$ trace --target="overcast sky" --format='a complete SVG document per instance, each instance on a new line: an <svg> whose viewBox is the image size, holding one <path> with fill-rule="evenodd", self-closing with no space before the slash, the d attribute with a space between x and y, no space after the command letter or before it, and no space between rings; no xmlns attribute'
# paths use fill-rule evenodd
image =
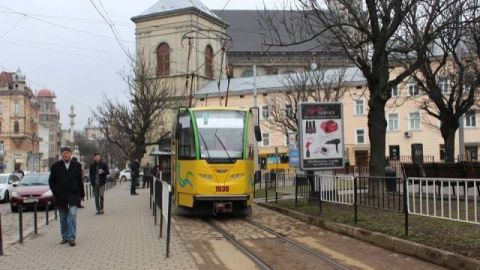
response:
<svg viewBox="0 0 480 270"><path fill-rule="evenodd" d="M18 67L26 75L28 83L34 91L43 88L47 88L55 92L57 96L56 102L61 114L61 121L63 128L68 128L68 114L72 103L77 114L75 129L82 129L104 95L124 100L125 84L117 73L128 68L126 58L115 39L111 30L95 9L89 0L0 0L0 70L15 71ZM129 19L139 14L157 2L157 0L101 0L93 0L96 5L102 4L119 33L123 42L130 52L134 52L134 25ZM277 0L202 0L205 5L212 9L263 9L263 3L272 8Z"/></svg>

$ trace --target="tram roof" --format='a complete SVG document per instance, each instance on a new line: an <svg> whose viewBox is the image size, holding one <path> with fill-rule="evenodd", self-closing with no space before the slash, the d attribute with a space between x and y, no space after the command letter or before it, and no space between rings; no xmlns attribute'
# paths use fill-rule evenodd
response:
<svg viewBox="0 0 480 270"><path fill-rule="evenodd" d="M230 107L212 106L209 106L205 107L201 107L189 108L189 110L194 111L209 111L213 110L222 111L233 111L231 110L238 111L248 111L249 109L237 107Z"/></svg>

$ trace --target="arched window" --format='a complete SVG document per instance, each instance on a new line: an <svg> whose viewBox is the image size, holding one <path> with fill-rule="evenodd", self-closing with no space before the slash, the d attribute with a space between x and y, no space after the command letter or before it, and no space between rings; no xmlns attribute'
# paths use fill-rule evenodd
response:
<svg viewBox="0 0 480 270"><path fill-rule="evenodd" d="M211 45L207 45L205 49L204 55L205 57L205 76L210 79L213 79L213 63L214 53L212 48Z"/></svg>
<svg viewBox="0 0 480 270"><path fill-rule="evenodd" d="M158 46L157 51L157 77L162 77L169 76L170 74L170 48L168 44L166 43L162 43Z"/></svg>
<svg viewBox="0 0 480 270"><path fill-rule="evenodd" d="M14 123L14 133L19 133L19 123L20 122L16 121Z"/></svg>

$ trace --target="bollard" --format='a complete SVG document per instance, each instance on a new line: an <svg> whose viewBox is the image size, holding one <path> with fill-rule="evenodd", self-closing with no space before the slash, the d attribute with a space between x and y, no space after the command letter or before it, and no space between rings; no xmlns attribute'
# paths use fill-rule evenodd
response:
<svg viewBox="0 0 480 270"><path fill-rule="evenodd" d="M49 225L49 209L50 205L49 201L46 202L45 213L46 221L46 225Z"/></svg>
<svg viewBox="0 0 480 270"><path fill-rule="evenodd" d="M22 243L23 243L23 208L22 210L23 205L18 205L19 221L19 242Z"/></svg>
<svg viewBox="0 0 480 270"><path fill-rule="evenodd" d="M37 218L38 202L34 202L34 234L38 234Z"/></svg>
<svg viewBox="0 0 480 270"><path fill-rule="evenodd" d="M84 187L85 192L86 190L85 195L87 201L89 199L88 192L88 184L85 184Z"/></svg>
<svg viewBox="0 0 480 270"><path fill-rule="evenodd" d="M54 206L54 218L56 221L58 217L56 216L58 215L57 212L57 208L58 207Z"/></svg>
<svg viewBox="0 0 480 270"><path fill-rule="evenodd" d="M2 235L1 216L1 212L0 214L0 256L4 255L3 254L3 240Z"/></svg>

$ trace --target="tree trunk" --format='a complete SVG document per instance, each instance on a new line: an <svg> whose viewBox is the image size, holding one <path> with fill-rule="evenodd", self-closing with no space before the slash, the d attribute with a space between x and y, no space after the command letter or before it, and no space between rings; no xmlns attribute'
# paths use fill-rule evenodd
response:
<svg viewBox="0 0 480 270"><path fill-rule="evenodd" d="M385 167L386 163L385 159L386 139L386 125L387 127L385 116L385 105L383 101L371 101L368 116L369 135L370 145L370 154L369 171L371 176L385 176Z"/></svg>
<svg viewBox="0 0 480 270"><path fill-rule="evenodd" d="M445 149L445 162L448 163L454 163L455 161L455 135L457 130L459 126L458 122L454 119L450 121L442 121L441 128L440 127L442 137L444 141Z"/></svg>

